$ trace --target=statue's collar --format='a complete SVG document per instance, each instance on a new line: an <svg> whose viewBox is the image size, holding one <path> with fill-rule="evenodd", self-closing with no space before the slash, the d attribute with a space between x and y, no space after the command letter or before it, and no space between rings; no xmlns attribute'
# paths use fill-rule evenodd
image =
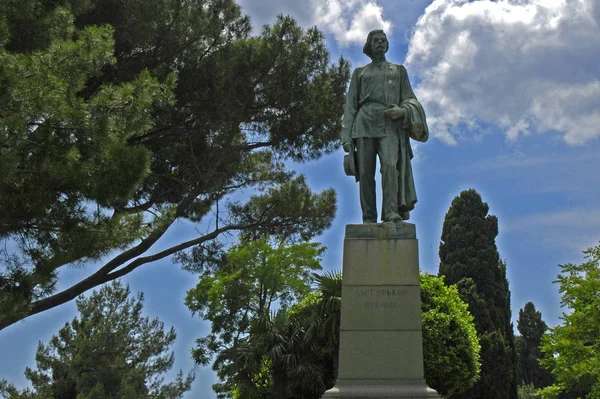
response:
<svg viewBox="0 0 600 399"><path fill-rule="evenodd" d="M384 57L383 59L373 59L371 63L375 66L379 66L384 65L388 62L387 61Z"/></svg>

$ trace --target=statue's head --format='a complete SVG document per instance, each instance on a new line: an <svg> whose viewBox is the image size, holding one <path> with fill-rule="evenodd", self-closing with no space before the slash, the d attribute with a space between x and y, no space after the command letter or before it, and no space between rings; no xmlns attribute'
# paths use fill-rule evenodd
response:
<svg viewBox="0 0 600 399"><path fill-rule="evenodd" d="M383 30L379 29L370 31L368 35L365 43L363 47L363 53L367 55L369 58L373 58L374 53L378 51L377 48L381 39L383 38L385 42L385 48L383 51L384 55L388 51L389 47L389 43L386 35Z"/></svg>

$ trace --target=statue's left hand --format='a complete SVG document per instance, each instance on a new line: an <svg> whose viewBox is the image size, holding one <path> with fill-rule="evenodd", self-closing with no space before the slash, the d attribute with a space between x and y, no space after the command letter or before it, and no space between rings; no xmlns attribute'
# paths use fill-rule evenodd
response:
<svg viewBox="0 0 600 399"><path fill-rule="evenodd" d="M398 120L402 118L405 118L407 113L406 110L396 105L395 105L384 111L384 115L388 118L392 120Z"/></svg>

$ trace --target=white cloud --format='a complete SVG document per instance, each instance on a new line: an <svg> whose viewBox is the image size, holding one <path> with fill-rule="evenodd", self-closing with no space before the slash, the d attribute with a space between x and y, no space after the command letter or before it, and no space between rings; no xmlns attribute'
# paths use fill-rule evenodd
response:
<svg viewBox="0 0 600 399"><path fill-rule="evenodd" d="M385 19L383 15L383 8L373 0L312 0L314 21L319 28L326 32L331 33L337 42L342 47L346 47L352 44L363 45L368 33L368 32L374 29L382 29L389 35L391 35L393 25L391 21Z"/></svg>
<svg viewBox="0 0 600 399"><path fill-rule="evenodd" d="M419 75L421 80L416 92L426 108L432 134L449 143L454 143L462 135L475 132L482 123L500 124L509 140L516 140L522 135L533 133L559 132L567 144L581 144L600 137L600 26L600 0L480 0L469 2L462 0L435 0L425 11L418 21L411 39L406 63L410 73Z"/></svg>
<svg viewBox="0 0 600 399"><path fill-rule="evenodd" d="M327 32L343 47L353 44L362 45L368 32L373 29L384 29L389 36L393 29L400 39L407 42L412 28L431 0L416 0L394 1L372 0L310 0L306 2L295 0L237 0L244 12L250 15L254 29L254 33L258 33L263 24L272 24L278 14L291 15L304 27L309 27L316 24L323 31Z"/></svg>

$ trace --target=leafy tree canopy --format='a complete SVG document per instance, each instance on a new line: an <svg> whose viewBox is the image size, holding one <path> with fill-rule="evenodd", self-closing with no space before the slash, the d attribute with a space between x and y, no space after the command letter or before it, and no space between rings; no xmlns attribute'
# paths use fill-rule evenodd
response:
<svg viewBox="0 0 600 399"><path fill-rule="evenodd" d="M292 345L299 336L297 330L287 317L285 309L310 292L310 274L321 269L320 260L325 248L316 243L282 244L273 245L264 239L240 242L226 250L199 247L179 256L185 267L200 274L200 281L197 286L189 291L186 297L186 304L192 311L211 323L211 333L205 337L199 338L192 354L197 363L205 365L212 361L212 366L221 381L213 386L219 397L227 397L238 384L256 373L254 369L251 373L243 363L250 363L250 358L240 359L240 348L248 345L247 338L251 331L260 331L264 339L263 348L275 339L269 327L279 328L280 345ZM283 310L272 317L271 313L279 308ZM290 343L282 338L288 336ZM251 343L258 346L258 340ZM262 358L256 361L262 365Z"/></svg>
<svg viewBox="0 0 600 399"><path fill-rule="evenodd" d="M500 258L495 242L498 231L498 220L496 216L488 214L489 208L476 190L470 189L460 193L452 202L444 221L439 252L440 258L439 274L448 285L456 284L461 298L469 305L469 310L473 315L481 346L481 375L477 383L470 390L455 397L478 399L482 397L504 399L517 399L517 356L513 328L511 321L510 294L506 272L506 265Z"/></svg>
<svg viewBox="0 0 600 399"><path fill-rule="evenodd" d="M164 384L162 375L173 367L174 355L169 349L176 337L174 329L166 330L163 323L157 319L150 319L142 315L143 295L132 298L128 287L123 287L116 281L85 297L78 297L77 302L78 316L68 323L45 345L40 342L36 354L37 370L26 368L25 375L34 388L20 392L6 381L0 381L0 396L12 399L91 399L95 398L142 399L170 399L181 398L190 388L194 375L185 376L180 372L175 382Z"/></svg>
<svg viewBox="0 0 600 399"><path fill-rule="evenodd" d="M444 276L444 281L449 285L458 283L465 278L470 278L478 298L484 301L486 309L481 311L487 313L483 319L476 317L475 321L479 332L492 328L504 327L505 316L500 314L500 310L504 311L506 306L506 291L502 285L506 278L501 267L500 257L494 240L498 234L498 220L496 216L488 214L490 208L473 188L462 192L453 200L444 220L440 246L439 250L440 260L439 274ZM487 324L488 318L491 325Z"/></svg>
<svg viewBox="0 0 600 399"><path fill-rule="evenodd" d="M421 291L423 330L423 351L426 380L429 386L437 390L442 395L451 399L453 394L465 391L473 386L479 376L480 368L479 354L480 348L473 317L469 312L467 304L461 300L456 286L446 286L441 278L427 274L421 274Z"/></svg>
<svg viewBox="0 0 600 399"><path fill-rule="evenodd" d="M562 313L563 324L549 329L548 333L543 336L541 349L545 356L541 362L543 366L550 370L555 379L554 384L538 391L544 399L560 397L567 393L574 397L596 398L600 397L600 278L600 244L585 251L585 262L578 265L570 264L560 265L561 271L555 282L560 285L559 292L562 296L561 305L567 307L569 311Z"/></svg>
<svg viewBox="0 0 600 399"><path fill-rule="evenodd" d="M321 275L313 274L318 290L310 292L289 308L282 308L257 315L251 320L248 332L231 351L231 356L237 368L231 377L227 392L222 391L219 396L235 399L319 399L324 391L334 385L337 371L341 285L341 275L336 272L327 272Z"/></svg>
<svg viewBox="0 0 600 399"><path fill-rule="evenodd" d="M315 28L302 30L291 17L281 17L252 37L250 22L233 0L158 0L149 7L146 0L64 0L9 0L0 3L0 237L11 243L0 257L0 328L66 302L91 288L124 275L143 265L194 246L219 241L222 233L236 231L245 237L258 237L268 234L287 241L308 240L329 226L335 213L335 192L312 193L303 178L285 168L286 160L308 161L332 151L339 143L340 120L350 65L344 60L331 64L322 33ZM199 223L204 233L154 253L150 249L178 219ZM84 279L61 291L55 289L61 268L95 262L101 265Z"/></svg>
<svg viewBox="0 0 600 399"><path fill-rule="evenodd" d="M517 327L521 335L518 340L519 360L519 379L521 384L530 385L536 388L540 388L552 384L552 377L550 373L538 364L542 356L540 348L542 338L547 329L547 325L542 319L541 312L537 311L533 302L527 302L524 307L519 312Z"/></svg>

